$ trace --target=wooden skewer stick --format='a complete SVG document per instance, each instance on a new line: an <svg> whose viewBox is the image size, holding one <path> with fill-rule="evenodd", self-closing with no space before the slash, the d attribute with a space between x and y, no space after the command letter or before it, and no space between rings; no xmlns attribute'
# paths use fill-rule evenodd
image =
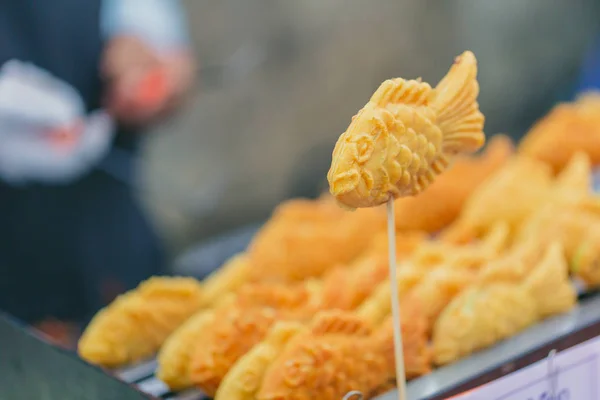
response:
<svg viewBox="0 0 600 400"><path fill-rule="evenodd" d="M403 346L401 326L400 306L398 290L396 266L396 236L394 210L394 199L390 198L387 204L388 251L389 259L389 274L391 289L391 304L394 332L394 345L397 389L399 396L399 400L406 400L406 379L404 365Z"/></svg>

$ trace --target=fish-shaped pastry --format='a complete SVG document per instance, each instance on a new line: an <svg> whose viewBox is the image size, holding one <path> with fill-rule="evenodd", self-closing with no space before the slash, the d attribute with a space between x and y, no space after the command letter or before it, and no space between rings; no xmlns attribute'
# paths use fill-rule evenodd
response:
<svg viewBox="0 0 600 400"><path fill-rule="evenodd" d="M211 397L215 394L222 380L234 364L255 345L263 340L273 325L279 321L308 321L315 313L318 308L320 299L318 292L310 281L296 285L267 283L263 284L254 284L242 287L231 301L223 304L215 312L216 317L211 325L202 336L202 343L195 348L191 356L190 371L190 378L193 384Z"/></svg>
<svg viewBox="0 0 600 400"><path fill-rule="evenodd" d="M171 389L176 391L188 388L193 386L190 376L190 369L191 357L197 345L203 345L203 336L207 335L214 320L216 318L213 310L202 310L190 318L174 332L169 336L160 350L157 359L158 367L155 375Z"/></svg>
<svg viewBox="0 0 600 400"><path fill-rule="evenodd" d="M395 219L397 231L412 230L421 230L432 233L437 233L451 223L459 216L464 204L468 199L473 191L489 176L497 171L509 158L513 152L513 145L511 139L504 135L495 135L489 139L484 152L480 155L473 156L469 155L457 157L449 169L439 176L427 190L414 197L404 197L395 201Z"/></svg>
<svg viewBox="0 0 600 400"><path fill-rule="evenodd" d="M364 209L354 213L340 208L331 196L327 195L316 200L294 199L284 202L277 207L271 218L260 230L249 245L248 252L248 259L252 266L250 273L252 281L259 282L271 281L288 282L295 282L310 278L320 277L333 267L351 262L365 250L374 234L385 229L385 209Z"/></svg>
<svg viewBox="0 0 600 400"><path fill-rule="evenodd" d="M277 358L284 347L289 340L302 330L304 326L301 323L289 321L282 321L276 323L263 341L256 345L247 353L237 361L223 379L218 389L214 398L216 400L256 400L256 395L261 386L263 378L270 364Z"/></svg>
<svg viewBox="0 0 600 400"><path fill-rule="evenodd" d="M461 268L458 266L447 265L439 267L427 274L425 278L411 290L408 294L420 304L423 314L428 318L428 325L432 326L439 315L455 296L473 283L475 279L475 272L466 268Z"/></svg>
<svg viewBox="0 0 600 400"><path fill-rule="evenodd" d="M357 315L372 323L377 324L381 323L391 314L391 290L390 279L387 279L380 283L371 294L356 310ZM399 296L402 297L413 288L427 275L428 271L421 268L416 268L407 263L401 263L397 268L397 284Z"/></svg>
<svg viewBox="0 0 600 400"><path fill-rule="evenodd" d="M476 239L489 230L496 224L501 221L509 224L511 235L515 233L527 218L547 201L552 183L552 177L550 168L542 162L523 156L515 156L499 170L490 176L476 189L466 203L458 219L439 235L443 241L454 243L464 243Z"/></svg>
<svg viewBox="0 0 600 400"><path fill-rule="evenodd" d="M446 169L453 155L474 152L484 145L485 139L483 131L484 119L477 102L479 87L477 80L477 62L473 53L466 51L456 59L446 76L433 88L428 84L419 80L390 79L383 82L368 102L353 118L347 130L339 138L333 151L331 168L328 173L330 191L341 204L349 208L373 207L385 203L391 198L416 195L426 189L434 180L437 175Z"/></svg>
<svg viewBox="0 0 600 400"><path fill-rule="evenodd" d="M520 229L515 242L523 242L532 237L547 241L558 240L563 245L567 258L570 262L573 274L584 280L588 286L600 286L600 199L595 196L591 189L592 174L589 156L584 153L576 153L554 181L546 202L527 219Z"/></svg>
<svg viewBox="0 0 600 400"><path fill-rule="evenodd" d="M338 400L353 389L364 393L371 393L388 383L395 375L393 344L393 326L390 319L378 328L374 328L365 320L351 313L338 310L321 311L302 332L296 334L286 345L269 367L264 375L261 387L256 397L259 400L310 400L314 399L327 400ZM419 319L419 313L412 313L405 309L406 317L402 324L407 377L411 378L428 370L428 360L427 341L423 319ZM414 361L417 365L409 365Z"/></svg>
<svg viewBox="0 0 600 400"><path fill-rule="evenodd" d="M119 297L95 316L87 327L78 343L78 352L82 358L92 363L108 367L115 367L141 360L150 357L156 352L171 333L201 308L203 300L203 290L200 282L193 278L181 277L154 277L142 283L135 289Z"/></svg>
<svg viewBox="0 0 600 400"><path fill-rule="evenodd" d="M547 223L542 232L544 238L548 239L553 238L560 241L563 245L571 265L571 272L586 283L588 287L596 287L600 286L600 216L577 208L576 206L564 207L560 212L554 214L553 220L548 214Z"/></svg>
<svg viewBox="0 0 600 400"><path fill-rule="evenodd" d="M442 312L435 324L433 332L433 342L434 362L439 365L450 363L473 352L490 346L519 332L542 318L570 310L576 304L576 292L569 280L567 267L562 247L559 242L552 242L530 273L522 282L496 282L473 285L458 295Z"/></svg>
<svg viewBox="0 0 600 400"><path fill-rule="evenodd" d="M349 264L334 268L322 278L321 309L334 309L352 310L357 307L376 290L380 283L386 280L389 274L388 263L387 239L386 235L377 235L368 249L358 258ZM420 232L399 232L396 236L396 252L397 260L406 259L419 244L426 240L427 234Z"/></svg>
<svg viewBox="0 0 600 400"><path fill-rule="evenodd" d="M554 172L558 173L566 166L573 155L580 151L584 151L589 155L593 165L600 165L600 92L591 92L581 95L575 102L558 104L545 116L537 122L523 138L520 142L518 150L520 153L543 161L552 167Z"/></svg>
<svg viewBox="0 0 600 400"><path fill-rule="evenodd" d="M397 268L397 282L398 292L401 297L408 293L421 304L421 312L432 318L436 317L444 305L459 291L474 280L476 272L484 265L496 258L505 247L508 230L507 224L499 223L484 237L479 242L461 246L435 241L424 242L419 246L408 260L401 262ZM391 293L390 280L388 279L378 285L372 293L356 310L357 314L373 322L379 322L391 313L391 304L390 300Z"/></svg>

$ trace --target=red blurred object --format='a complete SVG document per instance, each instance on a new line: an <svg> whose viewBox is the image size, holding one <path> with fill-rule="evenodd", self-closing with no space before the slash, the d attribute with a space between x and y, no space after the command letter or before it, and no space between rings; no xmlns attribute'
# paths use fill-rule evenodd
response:
<svg viewBox="0 0 600 400"><path fill-rule="evenodd" d="M33 325L33 327L47 337L48 341L69 349L75 349L78 337L80 332L78 327L76 324L55 320L57 319L47 319L45 320Z"/></svg>
<svg viewBox="0 0 600 400"><path fill-rule="evenodd" d="M159 108L160 105L166 101L170 91L168 77L165 69L161 67L157 67L146 74L137 85L135 92L135 100L139 107L146 109L154 109Z"/></svg>
<svg viewBox="0 0 600 400"><path fill-rule="evenodd" d="M80 137L83 124L80 120L70 126L58 128L44 133L52 145L58 149L64 150L66 151L71 149L75 146L78 141Z"/></svg>

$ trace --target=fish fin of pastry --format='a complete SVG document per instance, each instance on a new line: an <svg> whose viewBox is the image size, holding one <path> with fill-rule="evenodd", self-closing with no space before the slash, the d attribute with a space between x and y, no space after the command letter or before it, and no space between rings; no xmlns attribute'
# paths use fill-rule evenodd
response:
<svg viewBox="0 0 600 400"><path fill-rule="evenodd" d="M437 123L444 135L443 144L443 151L451 154L473 152L482 147L485 142L483 128L485 119L479 108L477 97L479 93L479 85L477 81L477 60L472 52L467 51L456 58L449 71L436 87L432 94L433 98L431 104L437 114Z"/></svg>
<svg viewBox="0 0 600 400"><path fill-rule="evenodd" d="M316 336L332 334L342 335L363 336L368 336L372 331L368 322L356 315L338 310L332 310L319 313L312 322L311 331Z"/></svg>
<svg viewBox="0 0 600 400"><path fill-rule="evenodd" d="M441 174L444 171L449 167L450 163L449 159L445 156L445 155L441 154L432 162L431 166L432 170L437 174Z"/></svg>
<svg viewBox="0 0 600 400"><path fill-rule="evenodd" d="M387 79L382 83L370 99L371 102L383 107L389 104L402 104L414 106L426 106L431 96L432 90L431 86L427 83L416 80L406 80L401 78Z"/></svg>

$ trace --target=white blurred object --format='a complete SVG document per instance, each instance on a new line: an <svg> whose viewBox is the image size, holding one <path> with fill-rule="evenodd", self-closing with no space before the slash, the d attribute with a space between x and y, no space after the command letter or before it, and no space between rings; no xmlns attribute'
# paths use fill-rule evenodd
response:
<svg viewBox="0 0 600 400"><path fill-rule="evenodd" d="M109 115L99 110L87 116L82 98L73 87L32 64L12 60L3 65L0 71L0 178L12 184L21 184L29 182L50 182L54 183L67 182L77 178L90 169L108 152L114 133L114 123Z"/></svg>

